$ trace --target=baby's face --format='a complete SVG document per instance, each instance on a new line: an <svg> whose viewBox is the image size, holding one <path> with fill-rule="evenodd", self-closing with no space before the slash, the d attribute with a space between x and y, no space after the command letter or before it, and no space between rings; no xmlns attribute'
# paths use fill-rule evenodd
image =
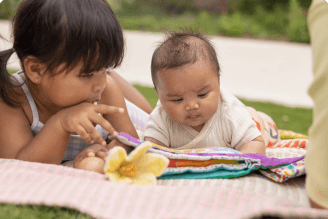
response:
<svg viewBox="0 0 328 219"><path fill-rule="evenodd" d="M184 66L172 69L164 69L159 72L157 79L157 93L165 111L170 119L174 122L193 127L195 130L200 131L205 123L214 115L217 110L219 101L220 91L220 86L219 75L211 65L207 62L202 61L198 61L193 64L189 64Z"/></svg>

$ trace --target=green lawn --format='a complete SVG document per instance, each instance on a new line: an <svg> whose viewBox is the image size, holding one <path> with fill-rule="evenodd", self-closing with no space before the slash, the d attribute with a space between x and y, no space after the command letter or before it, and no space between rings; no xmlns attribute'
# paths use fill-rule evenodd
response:
<svg viewBox="0 0 328 219"><path fill-rule="evenodd" d="M24 205L23 205L0 204L0 218L11 219L51 219L89 219L93 218L88 215L81 213L78 211L70 209L57 207L42 206Z"/></svg>
<svg viewBox="0 0 328 219"><path fill-rule="evenodd" d="M279 130L280 129L291 130L297 132L307 135L309 128L312 122L312 109L297 108L293 108L267 102L249 101L250 100L240 99L245 105L250 106L258 110L266 113L271 116L276 123ZM41 206L19 205L19 206L8 204L0 204L0 218L28 218L32 219L37 218L65 218L69 219L84 218L92 218L87 215L71 209L56 207ZM146 98L149 102L154 109L158 98L154 89L155 88L146 87L138 85L134 85ZM17 71L9 70L10 74Z"/></svg>

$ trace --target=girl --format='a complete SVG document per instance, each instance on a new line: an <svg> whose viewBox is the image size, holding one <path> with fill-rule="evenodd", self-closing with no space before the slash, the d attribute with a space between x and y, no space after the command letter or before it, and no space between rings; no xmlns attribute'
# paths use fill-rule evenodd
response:
<svg viewBox="0 0 328 219"><path fill-rule="evenodd" d="M80 160L91 154L96 154L101 151L105 152L106 139L108 134L115 136L119 132L125 132L137 138L137 133L129 117L123 95L149 114L152 109L145 99L134 88L113 72L108 73L105 69L119 67L123 57L124 44L122 30L106 0L24 0L19 6L13 21L13 48L9 50L0 52L0 158L8 158L36 162L59 164L67 160L73 160L79 153L79 159L74 165L78 168ZM21 63L22 71L15 73L11 78L6 69L7 60L16 51ZM119 145L130 151L129 147L115 140L109 144L108 148ZM83 151L86 147L96 142L98 143Z"/></svg>

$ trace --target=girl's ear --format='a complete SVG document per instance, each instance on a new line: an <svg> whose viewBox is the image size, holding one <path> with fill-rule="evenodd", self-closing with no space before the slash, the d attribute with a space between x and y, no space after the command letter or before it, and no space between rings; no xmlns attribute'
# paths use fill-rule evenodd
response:
<svg viewBox="0 0 328 219"><path fill-rule="evenodd" d="M46 70L46 68L45 64L41 63L38 59L32 56L28 56L24 59L23 63L25 71L26 76L34 83L40 83L43 76Z"/></svg>

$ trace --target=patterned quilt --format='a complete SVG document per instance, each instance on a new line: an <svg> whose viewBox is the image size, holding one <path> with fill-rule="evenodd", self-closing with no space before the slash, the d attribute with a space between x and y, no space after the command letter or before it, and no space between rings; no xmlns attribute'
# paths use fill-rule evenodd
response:
<svg viewBox="0 0 328 219"><path fill-rule="evenodd" d="M279 130L280 141L273 145L267 147L266 156L259 154L242 154L235 150L228 148L210 148L200 149L176 150L164 147L154 144L149 152L161 154L169 158L170 162L164 173L159 179L194 179L227 178L232 178L246 175L255 170L259 170L261 174L277 182L282 182L295 177L305 174L305 168L304 159L306 152L307 136L290 131L283 130ZM119 133L118 139L124 143L136 147L143 142L132 137L125 133Z"/></svg>

